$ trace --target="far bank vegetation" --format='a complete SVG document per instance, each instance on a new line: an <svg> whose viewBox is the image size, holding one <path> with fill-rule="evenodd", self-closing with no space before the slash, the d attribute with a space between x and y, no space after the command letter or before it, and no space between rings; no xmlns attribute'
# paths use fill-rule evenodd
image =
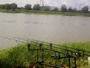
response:
<svg viewBox="0 0 90 68"><path fill-rule="evenodd" d="M89 7L87 5L82 7L81 9L77 10L77 8L75 8L69 7L64 4L60 7L56 7L48 6L49 5L42 6L39 4L35 4L32 6L31 4L27 4L23 7L19 7L16 3L7 4L9 3L5 4L0 4L0 12L14 13L31 13L44 14L54 14L58 15L71 16L90 16L90 14Z"/></svg>

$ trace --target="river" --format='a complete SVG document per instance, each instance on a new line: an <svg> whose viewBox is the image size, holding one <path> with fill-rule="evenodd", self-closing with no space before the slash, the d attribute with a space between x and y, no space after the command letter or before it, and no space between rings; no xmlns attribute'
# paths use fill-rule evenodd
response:
<svg viewBox="0 0 90 68"><path fill-rule="evenodd" d="M39 40L47 42L58 43L67 42L71 42L86 41L90 41L90 17L73 16L67 16L51 15L46 15L34 14L30 14L14 13L0 13L0 36L8 37L12 38L13 37L22 39L21 38L31 39L38 40ZM0 38L0 49L9 48L15 46L17 44L16 41L11 40L2 38Z"/></svg>

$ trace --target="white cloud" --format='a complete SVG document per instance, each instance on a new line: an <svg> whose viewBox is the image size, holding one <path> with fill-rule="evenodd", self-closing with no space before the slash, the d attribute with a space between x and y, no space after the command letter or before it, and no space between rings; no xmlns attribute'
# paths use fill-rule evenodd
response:
<svg viewBox="0 0 90 68"><path fill-rule="evenodd" d="M24 6L26 4L32 4L32 5L36 3L39 3L39 0L11 0L10 3L14 3L14 2L18 4L20 6Z"/></svg>
<svg viewBox="0 0 90 68"><path fill-rule="evenodd" d="M10 0L0 0L0 2L1 4L10 2Z"/></svg>

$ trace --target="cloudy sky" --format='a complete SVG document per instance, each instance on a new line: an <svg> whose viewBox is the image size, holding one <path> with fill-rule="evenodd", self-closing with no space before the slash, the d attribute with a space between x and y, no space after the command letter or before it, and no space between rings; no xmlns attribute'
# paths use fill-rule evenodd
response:
<svg viewBox="0 0 90 68"><path fill-rule="evenodd" d="M60 7L63 3L64 4L68 6L69 7L70 6L74 8L76 8L77 7L78 9L82 7L87 5L88 6L90 7L90 0L44 0L45 5L56 6ZM34 4L35 4L39 3L40 5L40 0L0 0L0 3L17 3L19 7L23 7L25 4L29 4L29 3L33 5ZM78 6L76 6L76 5L77 5Z"/></svg>

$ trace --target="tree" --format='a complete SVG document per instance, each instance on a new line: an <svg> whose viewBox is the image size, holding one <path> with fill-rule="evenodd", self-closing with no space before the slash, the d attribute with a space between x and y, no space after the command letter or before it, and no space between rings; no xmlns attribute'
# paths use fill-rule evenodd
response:
<svg viewBox="0 0 90 68"><path fill-rule="evenodd" d="M87 6L85 6L82 8L82 12L87 13L89 12L89 7Z"/></svg>
<svg viewBox="0 0 90 68"><path fill-rule="evenodd" d="M63 12L67 12L67 6L66 5L62 5L61 8L62 13Z"/></svg>
<svg viewBox="0 0 90 68"><path fill-rule="evenodd" d="M2 9L2 5L0 3L0 9Z"/></svg>
<svg viewBox="0 0 90 68"><path fill-rule="evenodd" d="M8 10L11 9L10 4L6 4L5 3L4 8Z"/></svg>
<svg viewBox="0 0 90 68"><path fill-rule="evenodd" d="M33 7L34 10L40 10L40 8L41 8L39 4L35 4Z"/></svg>
<svg viewBox="0 0 90 68"><path fill-rule="evenodd" d="M17 4L16 3L12 3L10 6L12 10L13 8L13 10L17 9Z"/></svg>
<svg viewBox="0 0 90 68"><path fill-rule="evenodd" d="M50 6L45 6L43 7L44 11L49 11L50 10Z"/></svg>
<svg viewBox="0 0 90 68"><path fill-rule="evenodd" d="M1 4L0 7L1 9L5 9L5 5Z"/></svg>
<svg viewBox="0 0 90 68"><path fill-rule="evenodd" d="M58 11L58 8L56 7L51 11Z"/></svg>
<svg viewBox="0 0 90 68"><path fill-rule="evenodd" d="M2 9L7 9L7 10L11 9L10 4L1 4L0 7Z"/></svg>
<svg viewBox="0 0 90 68"><path fill-rule="evenodd" d="M32 8L31 9L31 4L26 4L25 7L26 10L31 10Z"/></svg>
<svg viewBox="0 0 90 68"><path fill-rule="evenodd" d="M72 12L77 12L78 11L75 7L73 10L72 8Z"/></svg>
<svg viewBox="0 0 90 68"><path fill-rule="evenodd" d="M73 12L73 10L70 6L68 9L69 12Z"/></svg>

